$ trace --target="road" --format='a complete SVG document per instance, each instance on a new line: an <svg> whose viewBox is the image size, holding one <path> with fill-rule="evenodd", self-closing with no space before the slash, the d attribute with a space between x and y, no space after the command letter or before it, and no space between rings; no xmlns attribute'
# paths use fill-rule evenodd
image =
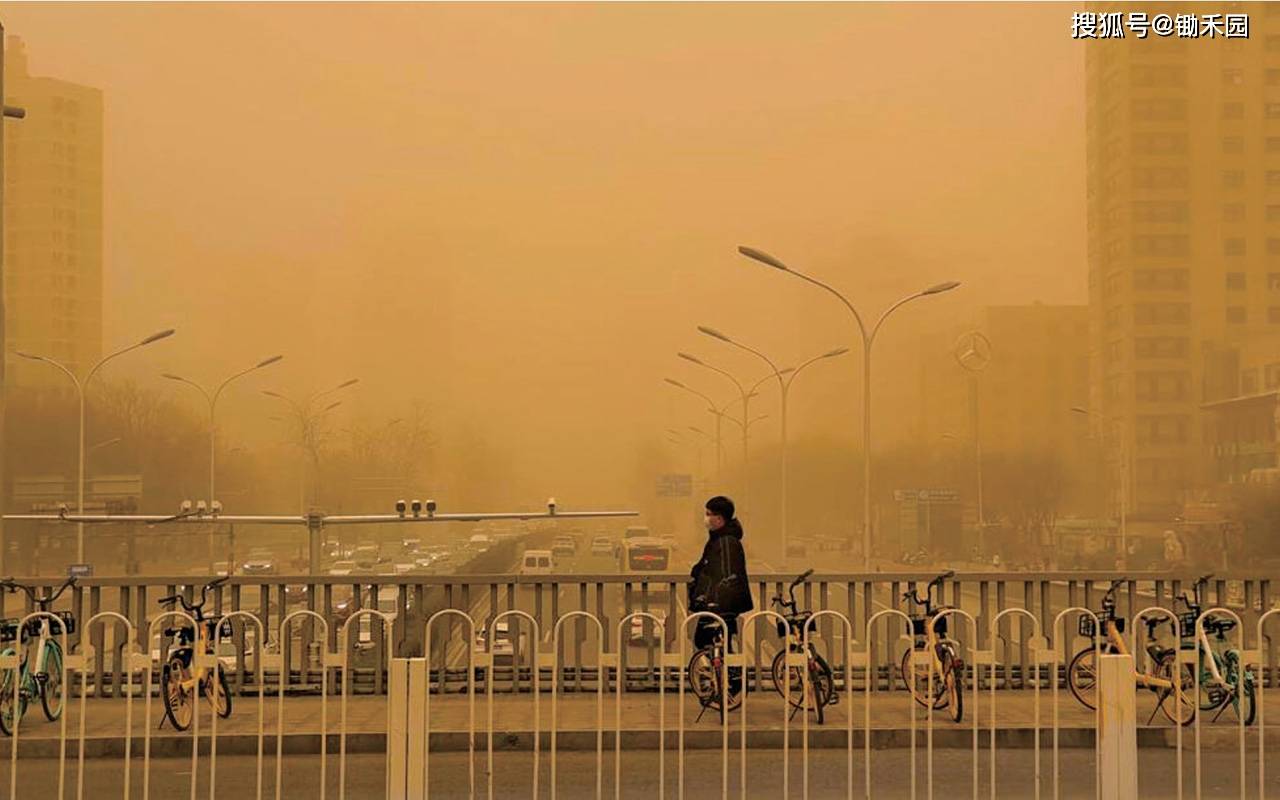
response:
<svg viewBox="0 0 1280 800"><path fill-rule="evenodd" d="M665 797L677 797L680 774L676 755L668 753L661 773L657 751L624 751L622 765L623 797L654 797L662 778ZM912 797L912 762L907 750L872 751L872 795L890 800ZM1143 749L1138 758L1139 796L1147 800L1164 800L1177 797L1173 751ZM809 754L809 797L818 800L847 796L848 759L840 751L814 751ZM431 798L471 798L471 766L465 753L433 754L430 769ZM596 796L597 762L593 752L572 752L557 755L557 787L560 797L585 798ZM385 798L385 758L380 754L349 754L345 796L354 800ZM1035 773L1031 751L1004 751L997 756L998 797L1019 799L1034 797ZM940 796L970 796L973 766L969 751L949 749L934 753L934 791ZM684 757L685 790L690 797L721 797L723 760L717 751L690 751ZM494 796L511 799L532 797L533 755L523 753L503 753L495 762ZM782 751L760 749L749 756L746 798L782 798ZM218 756L216 796L254 798L257 787L257 760L251 756ZM280 786L284 797L319 797L322 771L320 756L286 755ZM1074 799L1094 798L1092 750L1067 750L1060 755L1061 797ZM190 794L191 771L189 758L154 759L149 780L151 797L185 797ZM1207 753L1202 764L1204 797L1238 797L1238 765L1232 753ZM57 787L57 759L32 759L21 762L18 797L52 797ZM86 760L84 798L120 798L123 778L117 760ZM805 772L801 755L793 752L789 774L791 796L801 796ZM603 797L614 796L614 754L605 752L600 777ZM339 796L338 758L330 756L324 772L327 797ZM485 796L489 789L483 753L474 762L476 796ZM729 797L740 797L740 763L735 753L729 759ZM274 757L264 760L263 797L274 796L276 786ZM550 760L544 752L539 767L540 797L550 797ZM979 796L989 796L989 761L983 752L979 769ZM863 797L863 765L860 752L854 755L854 796ZM1052 797L1052 770L1047 754L1042 764L1042 797ZM197 772L198 796L209 795L208 761L203 759ZM926 797L927 775L922 755L915 765L918 797ZM133 796L140 796L144 773L139 759L131 772ZM1270 768L1266 788L1272 796L1280 791L1280 769ZM1194 774L1190 764L1183 764L1188 798L1194 795ZM76 785L75 762L68 763L67 796L73 796ZM1250 759L1245 778L1256 793L1257 765ZM9 761L0 762L0 787L9 785Z"/></svg>

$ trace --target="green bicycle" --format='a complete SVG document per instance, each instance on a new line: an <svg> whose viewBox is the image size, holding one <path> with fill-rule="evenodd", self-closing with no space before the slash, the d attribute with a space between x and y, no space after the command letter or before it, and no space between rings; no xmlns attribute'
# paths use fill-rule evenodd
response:
<svg viewBox="0 0 1280 800"><path fill-rule="evenodd" d="M7 645L0 654L13 655L20 651L22 656L18 670L5 670L0 678L0 732L11 737L17 725L25 714L28 704L38 697L45 716L51 722L60 719L65 704L63 688L63 652L58 638L64 630L69 634L75 631L75 620L72 612L56 612L57 621L44 617L31 620L23 627L19 619L0 620L0 644L16 643L16 647ZM0 588L13 593L20 589L26 593L38 611L49 612L52 604L77 580L73 577L66 580L53 594L39 597L34 588L16 583L12 578L0 582ZM15 708L15 678L17 682L17 703Z"/></svg>
<svg viewBox="0 0 1280 800"><path fill-rule="evenodd" d="M1243 661L1239 650L1228 646L1226 634L1237 626L1235 620L1206 616L1201 624L1205 635L1205 647L1197 647L1195 626L1202 616L1203 592L1212 575L1204 575L1194 583L1194 594L1185 591L1179 599L1187 608L1187 612L1179 615L1180 647L1184 650L1197 649L1199 653L1197 665L1185 664L1184 686L1193 687L1197 681L1200 686L1200 710L1205 712L1216 711L1212 721L1216 721L1229 706L1246 726L1252 725L1256 717L1256 684L1254 674ZM1211 660L1204 655L1206 648L1212 654Z"/></svg>

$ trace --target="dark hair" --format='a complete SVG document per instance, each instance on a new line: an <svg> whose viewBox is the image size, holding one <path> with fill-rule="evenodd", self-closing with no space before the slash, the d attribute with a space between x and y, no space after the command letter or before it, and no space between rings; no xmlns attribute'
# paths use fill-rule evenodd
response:
<svg viewBox="0 0 1280 800"><path fill-rule="evenodd" d="M718 495L708 500L705 507L711 513L722 517L726 522L734 518L735 512L735 506L732 500L727 497Z"/></svg>

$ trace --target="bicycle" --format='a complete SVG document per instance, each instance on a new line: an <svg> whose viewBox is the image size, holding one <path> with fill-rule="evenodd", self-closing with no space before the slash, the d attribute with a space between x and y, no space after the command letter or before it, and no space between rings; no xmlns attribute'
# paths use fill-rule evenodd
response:
<svg viewBox="0 0 1280 800"><path fill-rule="evenodd" d="M903 654L900 675L904 685L919 704L927 709L946 710L953 721L959 723L963 717L963 687L964 663L958 654L958 642L947 637L946 617L938 618L930 630L929 623L938 612L949 610L949 606L934 606L933 592L946 580L954 576L954 571L948 571L936 577L928 583L925 597L921 598L916 589L903 593L902 598L911 604L913 612L908 615L911 621L913 646ZM915 613L914 608L923 606L924 613ZM917 657L927 651L929 656Z"/></svg>
<svg viewBox="0 0 1280 800"><path fill-rule="evenodd" d="M178 645L169 651L167 662L162 668L160 692L164 702L165 716L177 731L186 731L191 725L197 684L219 718L228 718L232 710L232 700L225 672L220 662L215 661L212 671L195 658L197 646L201 654L210 654L219 632L220 617L204 617L203 610L209 589L216 588L230 579L225 576L208 583L202 589L199 603L191 604L180 594L159 598L158 603L171 609L177 603L195 619L195 626L168 627L164 631L164 636L174 638ZM224 628L223 635L230 635Z"/></svg>
<svg viewBox="0 0 1280 800"><path fill-rule="evenodd" d="M62 683L63 673L63 654L61 645L57 638L65 627L67 635L75 631L75 618L71 612L55 612L58 622L46 617L35 618L22 627L19 619L0 620L0 642L16 642L23 653L18 670L6 670L0 682L0 731L10 737L26 711L28 704L38 696L45 716L51 723L60 719L65 703ZM33 587L18 584L11 577L0 582L0 588L13 593L22 588L39 612L49 612L49 607L77 580L71 576L53 594L39 597ZM15 647L5 647L2 655L14 655ZM17 704L15 708L15 672L17 683Z"/></svg>
<svg viewBox="0 0 1280 800"><path fill-rule="evenodd" d="M1116 614L1115 592L1126 580L1116 579L1102 598L1096 626L1092 617L1081 615L1078 624L1079 635L1093 641L1074 655L1068 665L1067 680L1069 691L1086 708L1096 711L1097 654L1129 654L1129 647L1123 635L1126 620ZM1180 686L1176 690L1173 681L1177 654L1175 649L1162 647L1155 639L1155 631L1163 620L1154 618L1145 620L1148 639L1146 650L1153 668L1147 672L1135 670L1135 683L1157 695L1157 707L1148 719L1149 725L1158 710L1174 725L1189 725L1194 720L1195 708L1191 698L1192 682L1185 675L1180 681ZM1099 627L1106 639L1097 645Z"/></svg>
<svg viewBox="0 0 1280 800"><path fill-rule="evenodd" d="M773 605L781 610L784 621L777 621L778 635L784 639L785 645L773 658L771 673L775 689L792 707L792 718L799 710L807 708L815 713L817 724L824 723L824 706L837 704L838 699L832 670L811 641L806 644L804 638L806 630L811 628L812 611L799 611L794 590L815 572L810 568L789 585L789 601L779 594L773 598ZM789 654L804 654L805 667L787 664ZM805 691L806 672L808 681L808 694Z"/></svg>
<svg viewBox="0 0 1280 800"><path fill-rule="evenodd" d="M738 686L734 686L734 677L730 674L727 687L722 684L722 676L730 670L724 666L726 653L724 629L717 623L713 640L693 654L687 668L690 685L701 706L698 721L709 707L717 710L723 723L726 712L736 710L742 703L742 678L738 678ZM726 627L735 624L736 617L729 617L724 619ZM715 613L714 605L707 610Z"/></svg>
<svg viewBox="0 0 1280 800"><path fill-rule="evenodd" d="M1227 647L1226 633L1236 628L1236 620L1206 617L1202 624L1205 637L1198 648L1196 638L1196 624L1202 615L1202 592L1213 575L1199 577L1193 587L1194 594L1184 591L1179 599L1187 608L1187 612L1179 615L1180 649L1198 649L1198 670L1190 664L1185 665L1186 674L1183 679L1198 682L1201 688L1199 711L1217 711L1212 721L1217 721L1229 704L1246 726L1252 725L1256 717L1255 677L1250 669L1242 663L1240 652L1234 648ZM1209 635L1217 644L1216 648L1208 639ZM1210 659L1205 658L1206 652L1212 655Z"/></svg>

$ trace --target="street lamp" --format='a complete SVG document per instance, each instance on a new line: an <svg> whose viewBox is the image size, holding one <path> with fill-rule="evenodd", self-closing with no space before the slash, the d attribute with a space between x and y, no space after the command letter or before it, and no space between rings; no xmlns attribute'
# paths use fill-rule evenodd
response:
<svg viewBox="0 0 1280 800"><path fill-rule="evenodd" d="M754 392L748 392L737 378L728 371L707 363L692 355L684 352L678 352L678 357L722 375L730 379L740 393L743 410L743 418L745 421L748 417L749 400ZM748 508L749 480L749 449L746 428L744 424L742 441L743 463L742 490L739 502L739 508Z"/></svg>
<svg viewBox="0 0 1280 800"><path fill-rule="evenodd" d="M762 251L740 245L739 253L760 263L790 274L825 290L839 299L854 317L863 343L863 390L864 506L863 539L863 570L870 570L871 534L871 356L875 338L881 327L890 314L903 305L918 298L939 294L955 289L961 284L956 281L949 281L931 286L901 299L889 306L881 315L869 332L860 314L848 299L834 288L819 280L790 268L776 258Z"/></svg>
<svg viewBox="0 0 1280 800"><path fill-rule="evenodd" d="M755 355L763 360L772 371L770 377L776 377L780 388L782 485L781 490L781 539L783 560L787 558L789 539L788 499L789 493L788 427L788 396L790 387L799 371L817 361L842 355L848 352L848 348L838 348L810 359L796 368L779 369L775 363L763 353L749 346L735 340L715 329L705 326L697 326L700 332Z"/></svg>
<svg viewBox="0 0 1280 800"><path fill-rule="evenodd" d="M1120 561L1121 569L1126 568L1128 555L1127 540L1127 514L1129 503L1129 476L1130 468L1127 444L1117 421L1109 419L1101 414L1079 406L1072 406L1071 411L1082 415L1097 418L1110 432L1109 438L1114 442L1116 448L1117 468L1119 472L1119 519L1121 542L1121 556Z"/></svg>
<svg viewBox="0 0 1280 800"><path fill-rule="evenodd" d="M153 334L132 345L122 348L103 357L93 365L81 381L72 370L62 363L50 357L15 351L15 355L26 359L47 363L59 369L71 379L76 388L79 402L78 467L77 494L77 515L84 516L85 458L85 392L89 382L101 367L107 362L119 356L136 349L170 337L175 333L175 329L166 329ZM77 522L77 563L84 563L84 522Z"/></svg>
<svg viewBox="0 0 1280 800"><path fill-rule="evenodd" d="M358 383L359 379L353 378L328 389L314 393L301 403L281 393L270 390L261 390L264 395L281 400L288 404L295 413L300 426L301 455L303 459L300 480L300 497L301 513L307 514L306 491L306 456L311 450L312 461L319 461L314 446L313 425L327 412L341 405L341 401L334 402L318 412L313 413L311 409L317 399Z"/></svg>
<svg viewBox="0 0 1280 800"><path fill-rule="evenodd" d="M710 397L699 391L694 389L679 381L669 377L664 378L664 382L690 393L704 400L708 405L708 411L715 417L716 423L714 439L716 451L716 475L717 481L721 478L723 458L721 440L722 426L722 419L729 402L722 407L718 407Z"/></svg>
<svg viewBox="0 0 1280 800"><path fill-rule="evenodd" d="M228 377L211 393L202 386L193 381L177 375L168 373L163 374L164 378L183 383L193 387L205 397L209 407L210 433L209 487L209 497L210 507L216 498L215 491L216 451L216 423L215 418L216 404L223 389L234 380L257 370L278 362L283 359L283 355L276 355L261 361L250 367Z"/></svg>

